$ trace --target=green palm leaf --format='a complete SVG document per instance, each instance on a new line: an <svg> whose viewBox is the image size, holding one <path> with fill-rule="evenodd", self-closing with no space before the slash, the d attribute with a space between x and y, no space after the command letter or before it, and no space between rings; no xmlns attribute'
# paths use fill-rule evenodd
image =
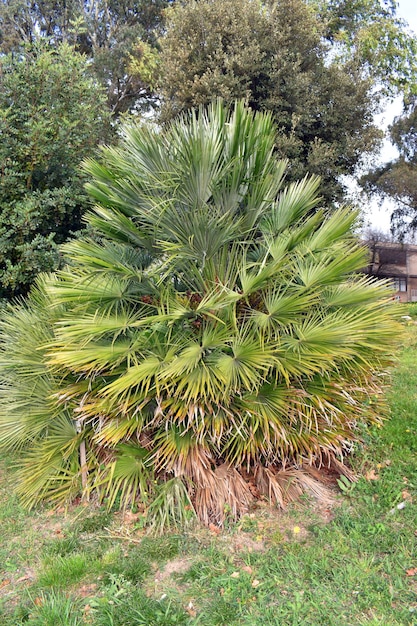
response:
<svg viewBox="0 0 417 626"><path fill-rule="evenodd" d="M108 464L95 483L95 488L103 488L103 497L107 497L107 504L108 508L113 508L117 497L120 503L120 507L126 508L135 504L139 498L144 504L148 501L149 492L152 488L153 484L153 474L148 462L149 454L147 450L139 446L130 444L120 444L115 450L116 458L113 462Z"/></svg>

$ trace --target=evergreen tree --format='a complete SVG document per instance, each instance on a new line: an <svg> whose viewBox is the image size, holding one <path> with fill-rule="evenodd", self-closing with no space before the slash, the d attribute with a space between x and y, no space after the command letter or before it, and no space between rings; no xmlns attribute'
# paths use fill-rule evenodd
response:
<svg viewBox="0 0 417 626"><path fill-rule="evenodd" d="M386 198L394 200L396 207L391 216L391 230L394 237L401 240L416 232L417 228L417 97L409 98L403 114L396 119L389 129L390 137L399 154L397 158L375 169L362 178L361 182L365 190L377 196L382 200Z"/></svg>
<svg viewBox="0 0 417 626"><path fill-rule="evenodd" d="M76 0L46 0L42 2L31 2L27 0L13 0L0 3L0 49L4 52L18 51L23 43L33 43L41 39L47 39L51 45L57 46L64 42L72 44L77 51L87 55L92 61L92 70L106 91L109 109L116 116L134 107L148 107L154 102L153 78L149 73L155 63L157 35L161 28L162 13L169 0L90 0L81 3Z"/></svg>
<svg viewBox="0 0 417 626"><path fill-rule="evenodd" d="M378 111L383 95L402 88L415 77L415 41L406 35L392 12L379 10L376 2L342 2L320 3L301 0L189 0L175 5L167 12L167 32L161 43L162 49L161 71L162 75L163 119L168 120L189 107L206 103L219 95L229 102L237 98L245 98L252 109L270 111L278 128L276 147L279 156L291 159L289 177L296 179L310 172L322 176L321 191L328 201L340 200L343 192L340 176L354 173L364 157L374 153L380 144L382 133L374 124L374 114ZM392 73L388 74L387 65L393 66Z"/></svg>
<svg viewBox="0 0 417 626"><path fill-rule="evenodd" d="M26 46L19 54L10 54L1 58L0 89L0 297L4 298L26 293L36 275L41 271L52 270L59 264L58 246L82 226L81 217L89 203L83 188L85 176L81 174L80 165L82 159L92 154L109 129L108 117L103 90L90 75L85 57L77 53L66 43L53 50L41 42Z"/></svg>

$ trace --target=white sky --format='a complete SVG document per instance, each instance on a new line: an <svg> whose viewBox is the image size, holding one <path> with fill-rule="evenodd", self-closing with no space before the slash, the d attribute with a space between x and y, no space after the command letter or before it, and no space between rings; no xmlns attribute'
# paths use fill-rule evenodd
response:
<svg viewBox="0 0 417 626"><path fill-rule="evenodd" d="M388 232L390 225L390 215L394 205L388 201L385 201L383 206L379 207L376 201L371 203L368 209L364 208L366 225L370 226L375 229ZM397 4L397 14L407 22L411 30L417 34L417 4L416 0L400 0ZM378 121L384 130L392 122L393 118L401 113L401 98L399 98L386 108L385 112L378 117ZM396 151L389 141L385 141L380 154L380 163L386 162L396 157Z"/></svg>

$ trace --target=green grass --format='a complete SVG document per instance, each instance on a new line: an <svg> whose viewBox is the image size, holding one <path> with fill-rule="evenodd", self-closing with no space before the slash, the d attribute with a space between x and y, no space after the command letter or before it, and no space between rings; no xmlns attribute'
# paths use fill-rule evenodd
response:
<svg viewBox="0 0 417 626"><path fill-rule="evenodd" d="M284 514L261 506L220 536L204 528L155 538L144 536L140 515L120 516L92 506L57 512L46 509L26 513L12 493L13 473L8 459L3 459L0 468L0 562L2 566L0 581L0 623L12 626L127 626L131 625L266 626L390 626L417 625L417 326L410 323L388 396L392 418L381 428L364 434L364 443L353 451L352 463L362 478L356 483L346 484L331 512L304 497Z"/></svg>

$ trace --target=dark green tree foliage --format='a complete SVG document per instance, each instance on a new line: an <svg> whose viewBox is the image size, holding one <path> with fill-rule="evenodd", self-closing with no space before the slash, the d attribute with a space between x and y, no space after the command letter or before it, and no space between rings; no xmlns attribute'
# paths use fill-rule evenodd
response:
<svg viewBox="0 0 417 626"><path fill-rule="evenodd" d="M375 148L379 135L372 122L373 105L370 96L370 82L361 76L354 63L346 63L343 67L328 64L323 39L323 29L312 9L302 0L285 0L264 5L248 0L192 0L184 5L175 7L170 14L167 34L163 42L164 107L163 112L166 119L191 106L209 101L214 96L221 96L228 100L244 96L251 108L271 111L279 130L277 145L280 156L291 158L291 174L295 179L309 171L323 175L325 195L330 199L337 196L338 186L336 180L339 174L352 172L361 154Z"/></svg>
<svg viewBox="0 0 417 626"><path fill-rule="evenodd" d="M414 233L417 229L417 97L413 97L409 101L402 116L397 117L390 129L390 137L399 154L397 158L374 170L364 177L361 182L367 191L380 196L381 199L389 198L395 201L396 207L391 216L391 232L398 239L404 239L409 232Z"/></svg>
<svg viewBox="0 0 417 626"><path fill-rule="evenodd" d="M92 153L108 127L108 117L103 91L89 75L85 58L72 50L70 46L63 44L53 51L41 45L28 47L18 55L9 55L1 58L0 94L0 298L26 293L35 275L41 271L54 269L58 263L59 255L57 246L81 226L81 217L87 205L87 199L83 189L83 179L79 167L81 160Z"/></svg>
<svg viewBox="0 0 417 626"><path fill-rule="evenodd" d="M278 129L277 148L279 155L290 159L290 177L297 178L308 172L320 174L323 180L322 191L327 200L341 199L340 175L353 173L363 156L374 152L379 145L381 134L373 122L373 115L378 109L380 95L398 88L410 78L415 49L392 14L378 9L379 3L355 2L310 3L303 0L275 0L260 2L249 0L189 0L168 10L167 32L162 42L162 67L163 119L168 120L189 107L210 101L213 97L221 96L227 101L243 97L253 109L271 111ZM396 68L395 74L388 75L386 63Z"/></svg>
<svg viewBox="0 0 417 626"><path fill-rule="evenodd" d="M399 157L381 167L375 169L361 179L361 183L366 190L378 196L381 201L387 198L394 200L397 206L392 215L392 236L395 240L407 238L407 233L417 228L416 210L417 206L416 166L417 160L416 146L417 42L416 38L409 35L405 22L396 16L396 2L392 0L328 0L317 0L321 20L326 26L326 38L338 47L340 59L350 58L360 65L362 73L375 82L374 90L376 98L401 92L406 102L403 115L397 118L389 130L390 139L399 151Z"/></svg>
<svg viewBox="0 0 417 626"><path fill-rule="evenodd" d="M42 2L31 2L27 0L3 0L0 4L0 48L6 52L18 49L23 42L33 42L41 38L47 38L56 45L63 42L70 43L93 60L92 67L97 77L106 88L109 108L116 115L128 110L139 102L145 107L152 103L153 94L147 71L148 51L149 45L153 51L156 41L156 35L161 23L163 11L169 0L88 0L82 3L75 0L46 0Z"/></svg>

